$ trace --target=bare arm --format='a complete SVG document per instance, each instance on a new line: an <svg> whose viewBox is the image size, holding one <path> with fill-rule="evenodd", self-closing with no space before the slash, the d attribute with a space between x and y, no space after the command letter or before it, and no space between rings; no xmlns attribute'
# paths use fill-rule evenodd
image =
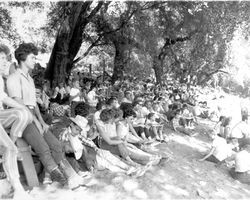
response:
<svg viewBox="0 0 250 200"><path fill-rule="evenodd" d="M203 161L209 157L214 153L215 148L213 146L212 148L208 154L204 157L201 159L199 160L202 161Z"/></svg>
<svg viewBox="0 0 250 200"><path fill-rule="evenodd" d="M43 119L40 112L38 105L36 104L35 110L35 114L37 118L41 124L46 124Z"/></svg>
<svg viewBox="0 0 250 200"><path fill-rule="evenodd" d="M106 132L107 131L102 130L104 129L102 128L101 127L97 125L98 129L98 131L101 137L110 145L117 145L123 143L123 141L121 140L112 140L108 135Z"/></svg>
<svg viewBox="0 0 250 200"><path fill-rule="evenodd" d="M26 108L23 104L22 102L18 102L18 101L11 99L13 98L7 97L3 99L3 104L7 105L8 107L17 108Z"/></svg>
<svg viewBox="0 0 250 200"><path fill-rule="evenodd" d="M136 132L130 121L128 122L129 128L129 129L132 134L133 135L139 139L141 139Z"/></svg>

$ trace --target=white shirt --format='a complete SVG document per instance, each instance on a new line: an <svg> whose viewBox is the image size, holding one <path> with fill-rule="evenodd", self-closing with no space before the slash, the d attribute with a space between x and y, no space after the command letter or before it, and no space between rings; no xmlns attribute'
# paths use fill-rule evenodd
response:
<svg viewBox="0 0 250 200"><path fill-rule="evenodd" d="M36 106L36 91L33 79L32 78L28 73L28 75L24 74L24 73L21 69L17 69L16 72L10 75L7 80L7 88L9 96L13 98L17 97L18 98L22 99L23 103L28 106Z"/></svg>
<svg viewBox="0 0 250 200"><path fill-rule="evenodd" d="M247 124L245 124L247 123L242 121L240 122L233 128L231 133L231 137L239 138L243 138L244 136L248 136L249 128Z"/></svg>
<svg viewBox="0 0 250 200"><path fill-rule="evenodd" d="M221 161L232 155L232 150L230 145L228 145L225 139L221 137L217 136L216 136L212 143L212 147L216 148L215 149L213 153L214 156L220 161Z"/></svg>
<svg viewBox="0 0 250 200"><path fill-rule="evenodd" d="M109 124L111 123L105 124L102 122L104 121L98 120L96 122L97 126L101 128L109 138L117 137L116 126L116 124L115 123Z"/></svg>
<svg viewBox="0 0 250 200"><path fill-rule="evenodd" d="M93 91L88 92L87 97L89 105L95 107L97 104L98 100L96 99L96 95L95 91L91 90Z"/></svg>
<svg viewBox="0 0 250 200"><path fill-rule="evenodd" d="M241 151L236 154L235 161L235 171L238 172L245 172L250 171L250 153L248 151L244 150L242 151Z"/></svg>
<svg viewBox="0 0 250 200"><path fill-rule="evenodd" d="M3 104L2 102L7 96L7 95L4 90L4 82L2 76L0 76L0 110L4 109L3 108Z"/></svg>
<svg viewBox="0 0 250 200"><path fill-rule="evenodd" d="M70 96L74 96L78 94L79 92L80 94L80 90L77 88L71 88L70 92ZM80 100L80 96L78 96L72 99L72 101L74 101L79 102Z"/></svg>
<svg viewBox="0 0 250 200"><path fill-rule="evenodd" d="M123 122L119 122L118 127L118 128L120 132L120 136L121 138L125 138L129 133L129 125L128 124Z"/></svg>

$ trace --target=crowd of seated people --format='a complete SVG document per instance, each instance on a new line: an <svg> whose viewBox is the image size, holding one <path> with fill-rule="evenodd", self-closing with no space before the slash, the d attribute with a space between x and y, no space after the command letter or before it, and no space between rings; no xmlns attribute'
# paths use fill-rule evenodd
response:
<svg viewBox="0 0 250 200"><path fill-rule="evenodd" d="M30 43L23 43L16 51L15 55L19 65L18 70L6 78L6 91L13 100L20 103L6 106L10 107L25 108L32 120L27 121L24 128L20 129L24 133L11 136L12 141L7 141L14 147L16 137L23 137L38 156L44 167L44 184L49 184L56 181L73 189L87 184L95 171L107 169L115 173L123 173L129 176L138 177L143 175L153 165L157 165L168 156L162 152L148 148L153 144L168 143L170 135L173 131L192 137L196 136L195 128L198 116L204 117L204 113L199 112L199 108L205 106L206 102L199 101L198 93L195 87L189 86L172 81L159 86L155 84L150 80L141 81L131 78L122 81L116 81L114 85L108 82L100 84L94 81L84 82L81 74L73 74L66 84L60 83L55 88L50 88L50 84L46 81L41 87L29 76L28 71L33 69L33 65L28 62L29 56L34 56L38 53L36 47ZM233 157L236 163L235 173L232 172L234 178L243 177L242 173L250 171L250 166L243 164L241 159L248 157L250 140L247 123L248 115L243 115L242 121L233 127L232 120L229 116L221 116L221 109L218 105L218 110L208 113L206 117L219 118L211 136L213 140L211 150L201 160L207 160L220 164ZM20 88L15 86L15 79L22 74L25 79ZM13 187L19 192L20 188L13 183ZM1 131L5 124L0 124ZM1 94L0 100L5 103ZM8 174L10 180L15 179ZM10 146L11 151L17 151ZM2 50L3 54L7 54Z"/></svg>

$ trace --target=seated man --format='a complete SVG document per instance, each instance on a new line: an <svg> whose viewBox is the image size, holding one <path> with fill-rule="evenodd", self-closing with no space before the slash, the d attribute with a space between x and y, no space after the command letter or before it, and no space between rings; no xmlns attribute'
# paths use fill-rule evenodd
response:
<svg viewBox="0 0 250 200"><path fill-rule="evenodd" d="M238 180L243 183L250 184L250 145L248 144L242 148L242 150L235 155L235 168L231 169L230 173L231 175L234 179Z"/></svg>
<svg viewBox="0 0 250 200"><path fill-rule="evenodd" d="M213 140L211 148L208 154L203 157L203 158L199 160L202 161L206 160L218 164L225 161L227 158L231 157L234 153L232 149L234 148L234 145L230 144L227 143L226 139L223 139L225 138L218 136L216 132L212 132L211 137Z"/></svg>
<svg viewBox="0 0 250 200"><path fill-rule="evenodd" d="M237 138L238 139L239 147L241 147L247 144L250 144L250 132L248 122L248 115L242 115L242 120L233 127L231 133L231 137Z"/></svg>
<svg viewBox="0 0 250 200"><path fill-rule="evenodd" d="M132 103L133 99L133 96L131 92L129 91L125 91L124 93L124 97L121 102L124 103Z"/></svg>
<svg viewBox="0 0 250 200"><path fill-rule="evenodd" d="M7 65L7 56L10 52L8 47L0 43L0 146L4 146L3 161L3 167L7 176L7 177L11 184L14 190L14 199L29 199L30 197L25 192L21 184L19 179L19 175L17 163L17 156L18 152L17 148L15 144L16 139L22 137L23 132L27 125L32 122L32 117L30 113L27 108L23 105L15 101L9 97L7 95L4 91L4 82L2 78ZM10 129L10 137L9 137L4 128ZM3 109L3 104L9 108L7 109Z"/></svg>
<svg viewBox="0 0 250 200"><path fill-rule="evenodd" d="M51 132L48 125L44 121L42 117L39 109L37 105L36 98L34 81L29 74L29 70L33 70L35 63L35 56L38 52L37 48L31 43L22 43L15 51L15 57L17 60L20 67L16 72L10 75L7 80L7 87L9 95L21 104L26 106L32 114L33 119L33 123L30 123L25 129L23 133L23 137L31 146L39 157L40 160L44 166L46 171L51 175L52 179L59 182L63 185L68 181L69 187L74 188L76 184L80 184L81 181L67 161L64 156L62 149L61 143L57 139Z"/></svg>

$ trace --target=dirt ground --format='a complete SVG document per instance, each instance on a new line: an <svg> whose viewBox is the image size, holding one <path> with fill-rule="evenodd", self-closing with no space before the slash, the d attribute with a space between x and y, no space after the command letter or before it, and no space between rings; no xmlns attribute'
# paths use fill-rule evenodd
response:
<svg viewBox="0 0 250 200"><path fill-rule="evenodd" d="M72 200L85 199L95 200L100 199L116 200L137 199L189 199L250 199L250 186L241 183L231 178L226 167L226 166L217 167L212 163L206 161L202 162L198 161L208 149L210 140L207 134L213 125L211 121L200 119L199 124L196 129L198 135L191 137L179 133L175 133L168 129L164 130L169 134L173 133L171 139L168 143L160 144L156 148L162 151L167 152L171 151L173 153L170 159L162 162L157 166L152 167L144 176L138 178L134 178L121 174L116 174L105 170L97 172L93 177L90 186L86 187L81 187L74 191L67 189L58 187L57 182L51 185L34 188L30 193L34 199L44 200L45 199L55 200L64 199Z"/></svg>

